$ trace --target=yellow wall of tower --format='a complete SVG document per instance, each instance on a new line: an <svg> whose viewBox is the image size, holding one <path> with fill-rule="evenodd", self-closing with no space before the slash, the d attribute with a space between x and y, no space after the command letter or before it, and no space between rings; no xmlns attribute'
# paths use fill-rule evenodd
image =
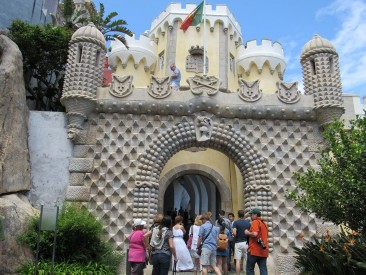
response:
<svg viewBox="0 0 366 275"><path fill-rule="evenodd" d="M246 81L254 81L260 79L260 88L264 94L274 94L277 90L276 82L281 81L278 74L279 73L279 69L278 67L275 69L273 74L271 74L270 67L269 65L266 61L264 65L261 72L260 73L256 64L252 63L250 67L250 72L248 76L247 74L243 68L239 68L239 74L241 74L243 79Z"/></svg>

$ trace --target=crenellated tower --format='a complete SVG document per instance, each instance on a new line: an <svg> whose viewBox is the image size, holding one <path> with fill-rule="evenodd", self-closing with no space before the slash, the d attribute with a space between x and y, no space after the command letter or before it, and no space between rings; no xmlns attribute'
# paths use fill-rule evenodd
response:
<svg viewBox="0 0 366 275"><path fill-rule="evenodd" d="M316 111L318 123L322 126L333 121L333 117L339 119L344 112L342 94L342 86L339 65L338 54L335 48L330 41L317 35L315 35L303 48L301 55L301 62L303 73L304 90L306 95L313 95L314 99L314 107Z"/></svg>
<svg viewBox="0 0 366 275"><path fill-rule="evenodd" d="M104 59L106 54L106 42L102 33L91 23L87 24L89 25L79 28L73 35L70 42L67 67L66 71L64 88L61 100L66 109L68 122L68 135L69 139L75 140L78 135L84 128L84 123L88 118L88 116L95 107L96 88L102 86L103 80Z"/></svg>
<svg viewBox="0 0 366 275"><path fill-rule="evenodd" d="M157 53L157 44L145 35L140 35L139 40L134 36L131 37L127 36L125 38L128 46L128 50L123 43L118 40L113 40L110 45L111 51L109 57L109 64L116 75L133 75L135 78L135 83L136 87L146 87L150 80L150 74L154 73L157 60L156 51Z"/></svg>
<svg viewBox="0 0 366 275"><path fill-rule="evenodd" d="M238 52L237 65L242 79L246 81L253 81L260 80L260 88L265 93L275 93L277 89L276 83L282 81L286 67L286 63L283 49L281 44L264 38L259 45L256 40L248 41L245 46L241 44L238 48Z"/></svg>

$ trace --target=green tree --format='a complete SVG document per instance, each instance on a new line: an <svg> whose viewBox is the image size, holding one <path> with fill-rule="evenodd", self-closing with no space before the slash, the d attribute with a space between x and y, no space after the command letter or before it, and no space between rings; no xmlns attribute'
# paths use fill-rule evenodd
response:
<svg viewBox="0 0 366 275"><path fill-rule="evenodd" d="M68 29L74 31L78 28L85 24L85 19L87 15L87 11L85 9L77 10L76 9L74 2L74 0L64 0L63 5L61 5L61 9L62 15L64 19L63 25Z"/></svg>
<svg viewBox="0 0 366 275"><path fill-rule="evenodd" d="M93 22L96 27L101 31L107 41L115 39L119 40L128 48L126 40L123 34L130 36L134 34L125 26L128 23L122 19L113 20L119 14L116 12L112 12L104 18L105 8L104 10L104 5L100 2L99 12L95 7L94 3L90 3L85 3L85 6L88 12L89 16L89 21Z"/></svg>
<svg viewBox="0 0 366 275"><path fill-rule="evenodd" d="M362 234L366 234L366 117L360 117L352 121L349 129L346 129L344 123L340 121L335 121L327 126L323 134L327 145L322 149L321 156L318 162L318 167L309 169L303 174L294 174L297 181L295 184L297 188L288 195L301 209L307 212L315 213L317 217L330 221L338 225L342 224Z"/></svg>
<svg viewBox="0 0 366 275"><path fill-rule="evenodd" d="M62 26L54 27L48 23L44 26L34 25L15 19L9 27L9 37L18 45L23 57L24 80L28 99L35 101L35 110L59 111L63 110L60 100L62 92L65 68L67 60L68 48L68 44L71 38L72 33Z"/></svg>

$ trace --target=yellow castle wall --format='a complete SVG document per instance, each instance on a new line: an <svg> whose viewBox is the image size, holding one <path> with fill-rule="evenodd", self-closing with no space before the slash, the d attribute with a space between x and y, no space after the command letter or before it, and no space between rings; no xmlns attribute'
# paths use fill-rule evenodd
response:
<svg viewBox="0 0 366 275"><path fill-rule="evenodd" d="M238 69L236 66L237 55L237 51L235 43L235 39L234 36L231 40L230 35L232 32L230 29L228 35L229 35L228 40L229 41L228 46L229 53L228 56L230 60L230 54L233 55L234 59L234 71L233 73L230 69L230 64L228 64L228 88L231 92L235 92L238 88L239 87L238 82ZM226 61L229 62L229 60Z"/></svg>
<svg viewBox="0 0 366 275"><path fill-rule="evenodd" d="M133 59L130 57L127 62L127 64L126 68L123 68L120 60L118 61L117 66L115 73L122 76L129 75L133 75L134 78L133 83L136 88L146 88L150 81L150 72L145 72L144 68L145 64L144 59L143 61L142 59L137 68L135 68L135 64Z"/></svg>
<svg viewBox="0 0 366 275"><path fill-rule="evenodd" d="M181 81L181 85L188 85L186 80L190 77L193 77L197 74L194 72L187 72L185 67L186 63L186 58L189 54L189 50L191 46L195 46L203 47L204 43L203 39L204 27L203 23L201 23L199 32L194 25L190 27L185 31L179 29L177 32L177 43L175 64L178 66L181 71L182 77ZM206 30L206 44L207 54L209 65L209 70L208 75L213 75L218 77L219 71L219 54L219 46L217 42L219 38L218 29L215 28L214 32L210 32L210 27L207 23ZM166 73L169 75L170 71ZM203 75L200 72L199 75Z"/></svg>
<svg viewBox="0 0 366 275"><path fill-rule="evenodd" d="M159 32L158 39L157 50L156 54L157 60L155 70L155 75L158 77L162 77L170 75L166 73L166 69L169 64L165 64L167 63L166 51L167 39L168 35L165 33L164 37L161 32ZM158 67L159 65L159 56L164 50L164 65L162 69L160 71Z"/></svg>
<svg viewBox="0 0 366 275"><path fill-rule="evenodd" d="M276 82L281 81L278 75L278 68L275 69L273 74L271 74L269 64L267 63L264 64L261 74L258 70L257 66L253 63L250 68L250 72L249 76L248 76L243 68L239 68L239 73L242 74L242 78L247 81L254 81L258 79L260 79L260 89L262 89L262 92L266 94L274 94L277 90Z"/></svg>

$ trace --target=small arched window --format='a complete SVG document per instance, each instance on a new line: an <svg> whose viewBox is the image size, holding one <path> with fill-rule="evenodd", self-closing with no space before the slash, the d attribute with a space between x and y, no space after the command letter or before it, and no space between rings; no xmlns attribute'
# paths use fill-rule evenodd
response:
<svg viewBox="0 0 366 275"><path fill-rule="evenodd" d="M100 51L98 50L96 54L95 66L98 67L99 66L100 56Z"/></svg>
<svg viewBox="0 0 366 275"><path fill-rule="evenodd" d="M330 71L331 74L334 74L334 61L333 57L329 57L329 61Z"/></svg>
<svg viewBox="0 0 366 275"><path fill-rule="evenodd" d="M82 59L82 54L83 48L82 50L82 45L78 45L78 48L76 57L76 61L77 63L81 63Z"/></svg>
<svg viewBox="0 0 366 275"><path fill-rule="evenodd" d="M315 60L314 59L310 59L310 67L312 75L316 75L316 71Z"/></svg>

